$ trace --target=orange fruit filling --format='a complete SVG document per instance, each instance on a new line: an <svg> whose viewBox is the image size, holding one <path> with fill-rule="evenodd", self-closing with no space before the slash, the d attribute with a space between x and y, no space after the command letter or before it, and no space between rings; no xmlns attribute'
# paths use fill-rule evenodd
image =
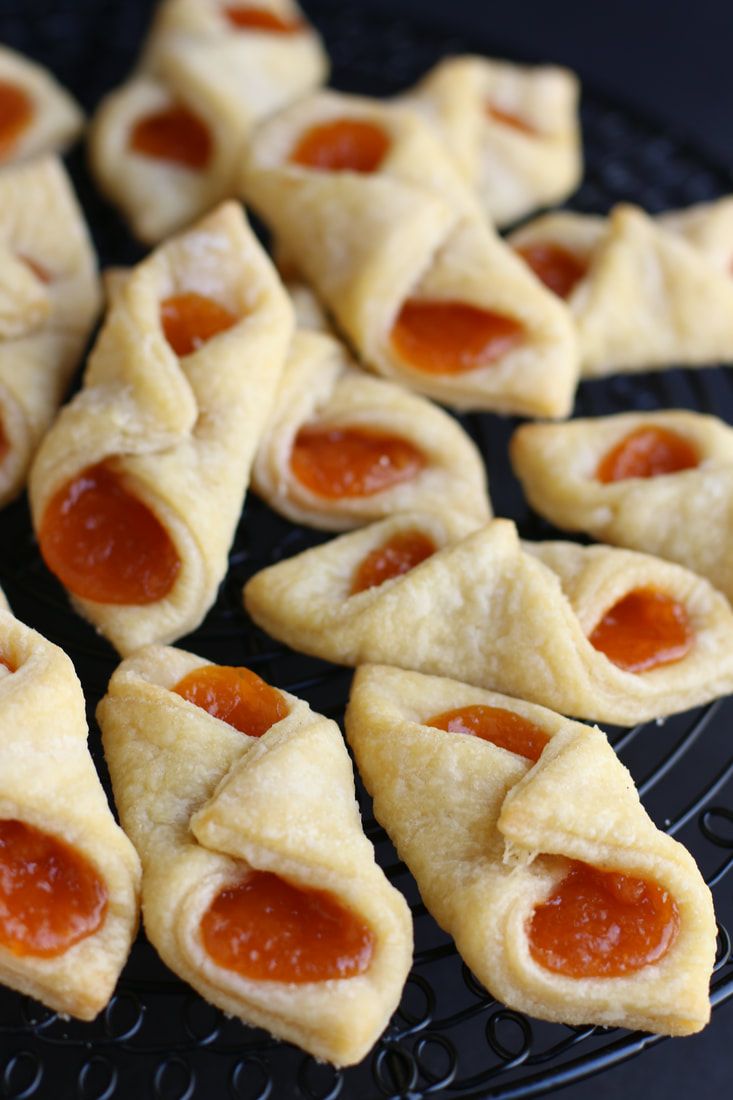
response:
<svg viewBox="0 0 733 1100"><path fill-rule="evenodd" d="M460 374L493 364L521 344L524 338L523 326L510 317L456 302L410 299L405 302L392 329L391 340L394 351L409 366L430 374Z"/></svg>
<svg viewBox="0 0 733 1100"><path fill-rule="evenodd" d="M508 111L494 104L487 104L486 108L486 112L491 119L528 135L534 135L538 132L531 124L517 114Z"/></svg>
<svg viewBox="0 0 733 1100"><path fill-rule="evenodd" d="M518 247L516 251L546 287L562 299L567 299L575 287L587 274L588 264L561 246L549 243L545 244L538 243Z"/></svg>
<svg viewBox="0 0 733 1100"><path fill-rule="evenodd" d="M604 483L610 483L630 478L648 478L675 473L679 471L697 467L699 463L699 457L693 445L679 434L662 427L649 426L635 429L614 446L601 460L596 471L596 479Z"/></svg>
<svg viewBox="0 0 733 1100"><path fill-rule="evenodd" d="M129 142L130 148L140 155L173 163L192 170L201 170L207 167L212 153L212 139L207 126L198 116L182 104L175 104L139 118L131 131Z"/></svg>
<svg viewBox="0 0 733 1100"><path fill-rule="evenodd" d="M213 337L235 325L239 318L229 310L212 299L194 292L186 292L162 300L160 308L161 324L165 337L176 355L183 357L197 350Z"/></svg>
<svg viewBox="0 0 733 1100"><path fill-rule="evenodd" d="M346 171L368 174L377 170L389 151L391 144L389 136L378 124L362 119L341 118L315 125L302 134L290 154L291 163L322 171Z"/></svg>
<svg viewBox="0 0 733 1100"><path fill-rule="evenodd" d="M293 19L286 19L274 12L267 9L245 5L232 4L224 7L224 13L231 25L239 29L248 29L283 34L290 34L300 32L305 25L299 20Z"/></svg>
<svg viewBox="0 0 733 1100"><path fill-rule="evenodd" d="M386 543L370 552L363 560L355 572L350 591L351 595L379 586L388 580L406 573L435 553L437 548L430 537L417 530L408 530L394 535Z"/></svg>
<svg viewBox="0 0 733 1100"><path fill-rule="evenodd" d="M193 670L179 681L172 690L185 699L232 726L239 731L253 737L260 737L290 712L283 695L247 668L210 665Z"/></svg>
<svg viewBox="0 0 733 1100"><path fill-rule="evenodd" d="M590 643L621 669L635 673L646 672L681 660L689 653L694 643L694 635L685 606L666 593L649 588L632 590L608 610L589 636Z"/></svg>
<svg viewBox="0 0 733 1100"><path fill-rule="evenodd" d="M521 756L533 762L537 761L550 738L546 732L523 717L506 709L483 705L473 705L442 713L424 720L425 725L451 732L472 735L491 742L501 748Z"/></svg>
<svg viewBox="0 0 733 1100"><path fill-rule="evenodd" d="M0 79L0 160L12 155L21 136L33 121L35 110L33 101L26 91L17 85L9 81Z"/></svg>
<svg viewBox="0 0 733 1100"><path fill-rule="evenodd" d="M301 484L316 495L328 499L334 499L372 496L397 484L413 479L425 467L425 457L413 444L397 436L362 428L333 428L305 426L298 432L292 448L290 463L293 474Z"/></svg>

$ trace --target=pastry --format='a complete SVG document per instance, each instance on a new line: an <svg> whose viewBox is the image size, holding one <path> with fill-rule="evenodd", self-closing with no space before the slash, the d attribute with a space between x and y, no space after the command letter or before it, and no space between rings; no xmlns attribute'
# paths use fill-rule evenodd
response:
<svg viewBox="0 0 733 1100"><path fill-rule="evenodd" d="M598 540L664 557L706 577L733 602L733 563L727 550L733 526L733 429L715 417L678 410L629 414L574 420L564 425L523 425L513 436L510 448L513 467L533 508L560 528L588 533Z"/></svg>
<svg viewBox="0 0 733 1100"><path fill-rule="evenodd" d="M575 723L545 709L448 680L369 665L356 673L346 719L347 734L379 819L415 877L427 908L451 936L469 968L493 995L511 1007L541 1018L573 1025L624 1026L673 1036L699 1031L709 1020L708 984L715 955L716 927L711 896L689 852L655 827L641 805L632 780L600 730Z"/></svg>
<svg viewBox="0 0 733 1100"><path fill-rule="evenodd" d="M46 69L5 46L0 46L0 164L5 165L49 153L62 152L78 137L84 123L84 117L79 107L66 90L61 87Z"/></svg>
<svg viewBox="0 0 733 1100"><path fill-rule="evenodd" d="M6 169L0 176L0 507L22 491L32 456L54 416L84 348L99 309L101 299L95 256L83 216L62 164L50 156Z"/></svg>
<svg viewBox="0 0 733 1100"><path fill-rule="evenodd" d="M733 612L724 597L701 578L679 566L645 555L607 547L584 547L568 542L521 543L511 521L495 520L486 527L444 547L386 585L357 586L354 582L375 548L384 546L393 529L379 523L256 573L245 588L245 606L256 623L297 650L350 666L374 662L450 676L542 704L567 715L626 726L687 709L730 692L733 687Z"/></svg>
<svg viewBox="0 0 733 1100"><path fill-rule="evenodd" d="M477 56L460 56L443 59L410 91L398 101L420 112L433 127L455 159L468 185L476 192L487 217L501 228L524 217L542 207L562 202L576 189L582 177L582 155L578 108L579 86L576 76L568 70L553 66L528 66Z"/></svg>
<svg viewBox="0 0 733 1100"><path fill-rule="evenodd" d="M166 243L129 273L112 280L110 309L90 359L82 390L62 412L38 452L29 481L32 516L44 561L69 590L73 603L123 654L152 641L171 641L197 626L211 605L227 568L227 557L240 512L259 435L267 420L292 332L292 310L272 266L246 224L239 206L224 204L184 234Z"/></svg>
<svg viewBox="0 0 733 1100"><path fill-rule="evenodd" d="M185 225L223 199L235 195L242 152L255 122L321 83L327 74L327 60L318 36L292 0L260 0L257 5L216 0L162 0L141 63L130 80L105 98L93 120L90 144L91 166L101 188L123 211L137 236L152 244Z"/></svg>
<svg viewBox="0 0 733 1100"><path fill-rule="evenodd" d="M63 651L14 618L3 601L0 611L0 711L3 733L0 743L0 982L38 1000L62 1014L91 1021L109 1001L137 930L139 904L140 864L134 849L114 820L87 747L87 726L83 693L72 664Z"/></svg>
<svg viewBox="0 0 733 1100"><path fill-rule="evenodd" d="M243 180L244 195L271 226L288 257L312 285L369 368L451 406L557 417L570 413L577 376L577 360L571 321L566 309L532 277L485 221L478 202L427 124L413 112L369 99L322 91L304 99L261 124L251 142Z"/></svg>
<svg viewBox="0 0 733 1100"><path fill-rule="evenodd" d="M706 252L635 207L624 205L615 207L608 218L563 212L543 216L511 235L510 243L540 278L568 304L578 327L582 377L594 377L677 365L700 366L733 358L733 281L707 258Z"/></svg>
<svg viewBox="0 0 733 1100"><path fill-rule="evenodd" d="M222 668L184 651L150 646L120 665L97 712L121 821L141 855L143 867L143 910L147 935L169 967L218 1007L340 1066L360 1061L378 1038L399 1001L412 955L411 919L405 900L387 881L362 830L349 758L336 723L310 711L307 703L271 687L247 669Z"/></svg>
<svg viewBox="0 0 733 1100"><path fill-rule="evenodd" d="M689 243L702 252L707 260L721 272L729 276L733 275L733 196L728 195L714 201L696 204L681 210L670 211L658 216L657 221L667 230L680 235Z"/></svg>
<svg viewBox="0 0 733 1100"><path fill-rule="evenodd" d="M488 520L490 513L485 471L480 453L458 423L431 402L385 380L377 379L356 368L339 342L322 332L300 330L295 335L276 398L274 411L262 437L252 473L253 488L277 511L296 522L338 532L402 511L459 511L474 519L477 527Z"/></svg>

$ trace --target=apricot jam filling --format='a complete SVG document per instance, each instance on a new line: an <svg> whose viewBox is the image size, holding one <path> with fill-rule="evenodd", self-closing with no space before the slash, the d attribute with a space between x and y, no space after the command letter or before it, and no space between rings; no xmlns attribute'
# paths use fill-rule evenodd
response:
<svg viewBox="0 0 733 1100"><path fill-rule="evenodd" d="M39 281L45 284L50 284L52 281L52 276L48 269L34 259L24 254L18 254L18 258L27 266Z"/></svg>
<svg viewBox="0 0 733 1100"><path fill-rule="evenodd" d="M301 20L293 19L286 19L276 13L264 8L253 6L237 4L232 4L224 7L224 14L232 26L241 29L248 29L283 34L290 34L300 32L304 26Z"/></svg>
<svg viewBox="0 0 733 1100"><path fill-rule="evenodd" d="M523 118L515 113L506 110L495 104L490 103L486 105L486 113L493 120L528 135L536 135L538 130L533 126Z"/></svg>
<svg viewBox="0 0 733 1100"><path fill-rule="evenodd" d="M425 725L450 732L472 735L491 742L497 746L523 757L533 762L537 761L550 738L546 732L523 717L506 709L483 705L473 705L441 713L425 720Z"/></svg>
<svg viewBox="0 0 733 1100"><path fill-rule="evenodd" d="M78 597L108 604L123 605L151 604L163 598L171 591L181 567L181 561L169 534L149 508L126 489L120 476L105 462L87 468L60 488L51 499L43 515L38 536L40 550L46 564L66 588Z"/></svg>
<svg viewBox="0 0 733 1100"><path fill-rule="evenodd" d="M221 891L212 902L201 921L201 934L205 949L216 964L251 980L287 982L299 984L356 977L368 969L374 951L374 936L370 928L353 912L341 905L336 897L325 891L300 888L269 872L253 871L242 881Z"/></svg>
<svg viewBox="0 0 733 1100"><path fill-rule="evenodd" d="M0 821L0 944L16 956L55 957L97 931L104 921L108 902L106 887L89 862L66 843L29 825L13 819Z"/></svg>
<svg viewBox="0 0 733 1100"><path fill-rule="evenodd" d="M7 436L3 422L0 416L0 463L10 451L10 442Z"/></svg>
<svg viewBox="0 0 733 1100"><path fill-rule="evenodd" d="M211 157L213 145L210 133L205 123L187 107L181 104L175 104L139 118L130 132L129 147L136 153L153 159L165 161L196 171L205 169Z"/></svg>
<svg viewBox="0 0 733 1100"><path fill-rule="evenodd" d="M24 89L9 81L0 79L0 159L10 156L13 152L22 134L32 123L35 111L33 101Z"/></svg>
<svg viewBox="0 0 733 1100"><path fill-rule="evenodd" d="M534 960L549 970L575 978L610 978L624 976L660 961L672 947L679 930L679 913L676 903L669 893L655 883L623 874L605 871L581 862L574 862L570 871L549 898L534 910L528 929L529 949Z"/></svg>
<svg viewBox="0 0 733 1100"><path fill-rule="evenodd" d="M437 548L430 537L417 530L408 530L396 534L380 547L376 548L365 557L355 572L350 591L351 595L379 586L388 580L406 573L435 553Z"/></svg>
<svg viewBox="0 0 733 1100"><path fill-rule="evenodd" d="M394 350L403 361L412 367L430 374L460 374L493 364L520 345L524 339L524 328L510 317L457 302L431 300L409 299L404 303L391 332L391 342Z"/></svg>
<svg viewBox="0 0 733 1100"><path fill-rule="evenodd" d="M591 644L622 670L640 673L680 661L689 653L694 643L694 633L685 606L666 593L652 588L640 588L630 592L609 609L589 636Z"/></svg>
<svg viewBox="0 0 733 1100"><path fill-rule="evenodd" d="M346 171L368 174L377 170L389 151L391 144L388 134L377 124L364 119L342 118L314 125L302 134L291 152L289 159L291 163L318 170L335 172Z"/></svg>
<svg viewBox="0 0 733 1100"><path fill-rule="evenodd" d="M253 737L260 737L289 713L289 708L282 694L247 668L209 665L194 670L181 679L172 689L177 694L243 733Z"/></svg>
<svg viewBox="0 0 733 1100"><path fill-rule="evenodd" d="M233 327L239 319L236 315L213 299L194 292L185 292L168 298L162 301L160 307L161 325L166 339L177 356L183 357L197 350L213 337Z"/></svg>
<svg viewBox="0 0 733 1100"><path fill-rule="evenodd" d="M533 271L543 284L560 298L566 299L587 273L588 267L587 263L563 247L551 243L522 245L516 249L517 253Z"/></svg>
<svg viewBox="0 0 733 1100"><path fill-rule="evenodd" d="M294 476L302 485L316 495L327 499L356 498L371 496L416 477L426 464L425 456L418 448L403 438L365 428L334 428L305 426L296 435L289 463Z"/></svg>
<svg viewBox="0 0 733 1100"><path fill-rule="evenodd" d="M670 474L697 467L699 463L699 456L694 446L685 438L666 428L654 426L636 428L614 446L601 460L596 471L596 479L605 484L631 478L649 478Z"/></svg>

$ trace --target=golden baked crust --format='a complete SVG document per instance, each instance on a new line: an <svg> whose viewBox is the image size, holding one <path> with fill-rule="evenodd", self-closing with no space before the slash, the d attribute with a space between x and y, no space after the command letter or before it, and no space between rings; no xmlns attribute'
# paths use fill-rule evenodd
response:
<svg viewBox="0 0 733 1100"><path fill-rule="evenodd" d="M346 717L347 734L365 784L374 797L374 811L415 877L426 905L440 925L453 936L459 951L476 977L509 1006L555 1022L640 1028L662 1034L682 1035L700 1030L709 1019L708 983L714 960L716 929L711 896L691 856L682 846L656 828L642 807L632 781L600 730L574 723L546 709L444 679L374 665L357 670ZM567 872L569 859L652 881L670 892L679 909L679 935L659 962L622 977L575 979L543 968L530 954L526 928L535 906L543 901ZM470 705L486 705L510 710L543 729L552 738L536 765L480 738L443 732L423 724L438 712Z"/></svg>
<svg viewBox="0 0 733 1100"><path fill-rule="evenodd" d="M306 703L282 692L291 712L258 739L245 735L169 690L187 673L210 662L180 650L148 647L120 665L97 712L122 823L138 849L142 860L145 930L166 964L217 1006L338 1065L357 1063L373 1045L396 1006L412 959L411 919L406 904L375 863L372 846L362 832L349 758L336 723L312 712ZM222 887L241 876L242 867L274 872L303 887L329 891L366 921L374 934L374 951L368 970L353 978L301 984L246 979L215 964L205 951L198 931L201 917Z"/></svg>
<svg viewBox="0 0 733 1100"><path fill-rule="evenodd" d="M113 457L116 471L166 528L181 560L181 568L168 596L145 607L103 604L71 596L74 604L123 654L151 641L171 641L197 626L212 603L227 566L227 556L240 513L259 436L269 413L292 331L292 311L274 270L248 227L238 204L223 205L187 232L165 244L126 276L113 279L111 307L87 368L81 393L64 409L38 452L28 486L36 531L55 492L86 468ZM160 320L160 300L188 291L212 296L242 319L181 359L165 339Z"/></svg>
<svg viewBox="0 0 733 1100"><path fill-rule="evenodd" d="M379 523L256 573L245 587L245 606L258 625L296 649L348 665L376 662L449 676L536 702L565 714L626 726L683 710L728 693L733 686L733 613L725 598L699 576L659 558L608 547L583 547L569 542L521 543L513 523L500 519L444 548L404 575L349 597L349 577L372 546L381 545L391 528ZM637 674L622 670L591 644L588 637L609 609L632 591L647 588L662 591L685 606L696 639L690 651L677 662Z"/></svg>
<svg viewBox="0 0 733 1100"><path fill-rule="evenodd" d="M397 101L416 110L431 123L457 162L467 183L477 194L488 218L502 228L536 211L540 207L562 202L577 188L582 175L582 151L578 111L579 83L574 73L555 66L525 66L501 60L469 55L446 58L433 67L420 82Z"/></svg>
<svg viewBox="0 0 733 1100"><path fill-rule="evenodd" d="M42 1001L58 1012L87 1020L93 1019L109 1001L138 927L140 864L134 849L114 820L88 750L84 695L70 659L57 647L13 617L9 611L0 608L0 653L15 671L0 666L0 712L4 734L0 740L0 819L18 820L65 842L90 863L107 889L108 907L100 928L55 957L19 956L0 945L0 982Z"/></svg>
<svg viewBox="0 0 733 1100"><path fill-rule="evenodd" d="M534 278L487 224L477 200L427 124L416 113L377 101L330 92L315 93L269 119L259 128L251 144L242 182L244 195L272 227L290 257L320 295L369 368L454 407L561 417L570 413L577 376L577 356L571 322L565 307ZM389 337L404 301L413 298L456 302L495 312L522 325L525 339L491 364L452 375L429 373L402 362ZM288 159L300 136L313 126L344 118L374 123L389 136L391 147L378 169L371 173L317 171L291 163Z"/></svg>
<svg viewBox="0 0 733 1100"><path fill-rule="evenodd" d="M50 156L6 169L0 175L0 422L8 447L0 458L0 507L22 491L32 456L57 411L100 308L101 295L94 251L84 219L64 168L57 158Z"/></svg>
<svg viewBox="0 0 733 1100"><path fill-rule="evenodd" d="M27 125L8 149L0 157L2 165L28 160L37 156L56 152L62 153L77 139L84 125L84 117L78 105L66 90L62 88L47 69L6 46L0 46L0 79L18 88L28 96L31 102L33 113Z"/></svg>

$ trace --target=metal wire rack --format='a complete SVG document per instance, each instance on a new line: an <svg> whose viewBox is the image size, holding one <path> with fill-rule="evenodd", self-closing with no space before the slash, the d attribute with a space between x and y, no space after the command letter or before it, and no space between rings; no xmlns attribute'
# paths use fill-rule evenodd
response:
<svg viewBox="0 0 733 1100"><path fill-rule="evenodd" d="M541 1094L615 1064L660 1041L648 1034L544 1024L501 1006L477 982L422 906L414 882L371 815L368 797L360 792L366 827L383 868L409 899L415 920L416 956L400 1007L371 1056L355 1068L340 1072L220 1014L169 973L141 935L113 1000L95 1024L66 1021L32 1001L0 988L0 1095L8 1100L67 1098L106 1100L137 1094L157 1100L193 1100L213 1096L235 1100L381 1100L459 1100L516 1100ZM715 895L720 928L711 999L714 1010L733 995L730 926L733 930L733 894L720 887L733 862L733 754L724 731L733 719L733 700L728 699L658 724L608 731L617 751L632 772L652 818L691 849ZM241 586L256 569L317 542L323 537L284 522L250 498L235 541L228 574L216 605L200 629L180 644L215 661L253 666L270 682L306 697L314 708L340 720L348 691L349 672L283 649L250 623L241 607ZM634 201L653 211L703 200L733 189L731 176L636 116L588 92L582 109L588 173L571 207L600 213L619 200ZM129 70L152 5L141 0L0 0L2 40L48 64L89 108ZM490 54L493 43L464 42L398 17L337 0L312 0L307 9L326 36L337 88L386 95L410 83L443 54L481 47ZM72 654L89 702L90 718L117 660L111 649L69 610L64 594L43 567L34 544L24 499L2 513L0 580L17 614ZM615 378L581 385L575 413L588 416L631 408L686 407L733 418L733 383L721 368ZM486 457L496 513L514 517L526 537L552 537L553 529L529 513L507 463L506 444L516 422L485 414L461 418ZM71 166L104 263L129 263L140 254L116 215L97 196L76 153ZM97 729L92 723L90 745L106 782Z"/></svg>

